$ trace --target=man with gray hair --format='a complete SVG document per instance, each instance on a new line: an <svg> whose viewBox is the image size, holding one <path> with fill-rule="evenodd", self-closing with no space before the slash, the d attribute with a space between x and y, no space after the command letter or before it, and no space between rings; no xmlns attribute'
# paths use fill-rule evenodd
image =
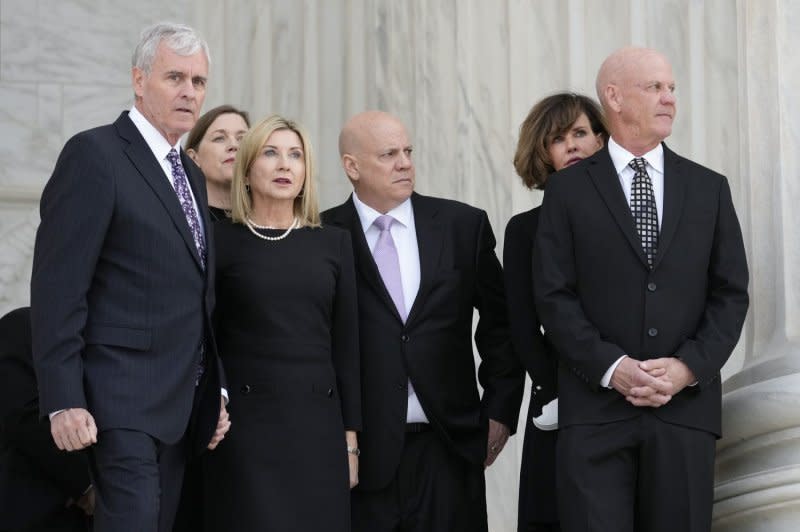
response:
<svg viewBox="0 0 800 532"><path fill-rule="evenodd" d="M70 451L88 448L91 477L97 495L94 532L166 532L172 529L187 452L216 446L230 426L220 392L220 373L210 326L210 312L213 306L213 250L203 174L182 151L178 139L193 127L204 101L209 63L207 44L188 26L163 23L145 29L133 57L132 74L135 104L112 124L79 133L66 143L41 197L41 223L36 236L31 291L34 364L39 384L41 414L50 418L52 436L59 449Z"/></svg>
<svg viewBox="0 0 800 532"><path fill-rule="evenodd" d="M602 151L548 178L535 246L533 270L537 311L559 356L559 435L557 445L557 488L562 530L568 532L597 531L632 532L705 532L711 528L715 441L721 432L720 371L738 341L748 306L748 271L742 237L726 177L672 152L662 141L670 135L676 111L675 83L670 62L655 50L629 47L618 50L606 59L597 75L597 91L606 115L611 138Z"/></svg>

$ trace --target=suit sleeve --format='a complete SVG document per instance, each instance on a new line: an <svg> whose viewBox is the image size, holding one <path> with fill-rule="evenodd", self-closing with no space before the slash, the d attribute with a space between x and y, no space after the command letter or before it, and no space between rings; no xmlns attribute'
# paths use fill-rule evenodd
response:
<svg viewBox="0 0 800 532"><path fill-rule="evenodd" d="M63 149L50 180L43 191L40 207L41 222L36 235L31 283L31 295L33 342L33 358L39 384L41 416L56 410L76 407L87 408L82 384L83 376L82 353L84 342L82 335L87 319L87 297L95 269L113 213L113 164L103 159L102 150L85 134L72 138Z"/></svg>
<svg viewBox="0 0 800 532"><path fill-rule="evenodd" d="M686 340L678 349L675 356L683 360L693 372L700 387L711 383L718 375L738 341L745 318L749 302L747 289L749 276L741 230L732 201L730 190L727 180L723 178L720 185L717 218L709 264L707 301L703 317L694 336Z"/></svg>
<svg viewBox="0 0 800 532"><path fill-rule="evenodd" d="M578 296L575 258L573 250L574 246L569 208L566 201L569 196L568 184L558 174L549 178L542 206L534 245L533 274L536 309L549 338L559 355L576 375L593 389L598 389L603 375L615 361L626 354L619 346L602 338L597 329L586 317Z"/></svg>
<svg viewBox="0 0 800 532"><path fill-rule="evenodd" d="M346 430L361 431L361 402L359 338L355 267L350 232L341 231L340 259L340 269L335 294L332 329L332 352L342 410L344 425Z"/></svg>
<svg viewBox="0 0 800 532"><path fill-rule="evenodd" d="M475 342L482 361L480 365L478 375L484 389L482 404L488 418L501 422L509 428L512 434L515 432L522 398L524 383L524 369L515 355L509 337L509 328L506 310L502 269L495 253L495 239L485 212L482 211L477 233L476 270L476 287L473 304L480 314L475 333Z"/></svg>
<svg viewBox="0 0 800 532"><path fill-rule="evenodd" d="M506 301L512 344L516 355L530 376L534 385L539 387L533 403L540 408L556 397L556 375L554 363L548 355L534 303L532 269L532 237L536 227L525 227L521 224L527 220L520 218L512 218L506 228L503 252L503 264Z"/></svg>

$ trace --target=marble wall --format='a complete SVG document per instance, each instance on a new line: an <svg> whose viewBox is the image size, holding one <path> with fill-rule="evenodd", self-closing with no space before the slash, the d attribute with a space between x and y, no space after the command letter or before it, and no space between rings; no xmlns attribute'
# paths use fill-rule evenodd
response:
<svg viewBox="0 0 800 532"><path fill-rule="evenodd" d="M131 103L129 56L142 26L160 19L184 21L198 28L210 42L212 61L207 108L226 102L248 109L255 120L273 111L305 122L317 147L323 207L344 200L351 188L339 167L336 143L339 127L348 116L367 108L382 108L400 115L412 131L420 192L459 199L487 210L500 241L508 218L541 202L541 194L525 191L511 167L518 127L532 104L546 94L565 89L593 94L594 77L601 60L613 50L629 43L658 48L671 58L676 78L679 110L670 147L728 176L744 231L752 273L752 307L741 342L727 366L726 426L737 436L721 441L722 456L731 458L720 466L718 530L736 530L742 514L761 519L756 503L741 503L740 494L759 489L735 483L744 475L754 476L800 462L789 437L777 465L763 454L726 450L736 441L800 427L785 419L786 404L774 406L782 422L757 430L740 420L738 404L753 405L748 386L800 372L800 246L797 232L800 189L796 179L800 111L792 88L800 78L796 48L800 6L791 0L406 0L214 0L178 1L0 0L0 225L0 312L26 302L37 197L65 140L79 130L110 121ZM491 530L501 532L515 530L517 479L521 440L514 438L487 476ZM783 516L794 510L783 501Z"/></svg>

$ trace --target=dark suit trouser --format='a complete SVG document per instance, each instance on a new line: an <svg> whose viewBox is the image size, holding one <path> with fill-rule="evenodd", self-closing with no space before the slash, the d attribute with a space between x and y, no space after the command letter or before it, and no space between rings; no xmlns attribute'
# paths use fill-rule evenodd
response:
<svg viewBox="0 0 800 532"><path fill-rule="evenodd" d="M98 442L90 448L90 470L96 491L96 505L94 517L94 532L171 532L179 500L185 462L186 451L183 439L175 444L165 444L142 432L117 429L101 432L97 438Z"/></svg>
<svg viewBox="0 0 800 532"><path fill-rule="evenodd" d="M576 425L560 428L557 446L557 483L561 527L564 532L708 532L711 527L715 447L715 436L710 433L663 422L650 410L635 418L601 425Z"/></svg>
<svg viewBox="0 0 800 532"><path fill-rule="evenodd" d="M483 465L470 464L449 449L435 432L429 430L421 433L407 433L401 461L395 477L386 488L375 491L353 490L351 501L353 532L487 532L487 520Z"/></svg>

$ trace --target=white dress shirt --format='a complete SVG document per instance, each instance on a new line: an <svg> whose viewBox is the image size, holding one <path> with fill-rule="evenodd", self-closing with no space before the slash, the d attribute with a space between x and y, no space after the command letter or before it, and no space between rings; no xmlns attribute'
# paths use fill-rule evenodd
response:
<svg viewBox="0 0 800 532"><path fill-rule="evenodd" d="M169 152L174 148L179 155L181 151L180 140L172 147L164 137L141 113L134 105L129 113L129 117L140 133L148 146L161 166L171 186L174 191L174 179L172 173L172 166L167 157ZM187 182L193 205L201 230L205 235L205 228L203 224L203 218L198 208L198 204L191 186L188 182L188 172L184 170L187 176Z"/></svg>
<svg viewBox="0 0 800 532"><path fill-rule="evenodd" d="M391 225L390 230L398 255L403 296L406 311L410 313L420 285L420 268L419 251L412 205L410 198L386 213L397 221ZM353 200L370 252L375 248L380 232L373 222L382 214L361 201L353 191ZM409 389L407 419L407 423L425 422L429 421L413 389L413 386L409 378Z"/></svg>
<svg viewBox="0 0 800 532"><path fill-rule="evenodd" d="M664 176L664 155L663 146L659 143L655 148L641 156L645 160L647 172L651 180L657 208L658 225L660 231L663 218ZM612 136L608 142L608 148L611 159L619 178L624 193L629 206L631 199L632 182L636 172L628 165L636 156L615 142ZM626 356L626 354L615 361L605 373L601 380L601 386L609 388L612 375L618 366Z"/></svg>

